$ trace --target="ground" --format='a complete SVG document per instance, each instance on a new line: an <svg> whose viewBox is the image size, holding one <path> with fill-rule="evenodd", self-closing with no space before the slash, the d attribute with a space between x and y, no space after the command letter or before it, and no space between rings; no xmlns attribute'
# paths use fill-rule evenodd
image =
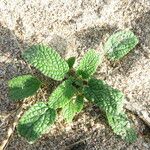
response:
<svg viewBox="0 0 150 150"><path fill-rule="evenodd" d="M135 150L146 150L150 149L150 132L149 128L150 124L150 53L150 0L73 0L42 0L1 0L0 3L0 86L0 117L1 121L0 128L0 141L2 145L7 138L5 149L10 150L46 150L50 149L55 150ZM130 117L133 121L139 134L139 138L135 143L131 144L126 143L118 137L114 135L111 129L108 125L104 115L97 107L87 104L84 110L77 116L71 124L67 124L60 118L50 131L34 144L30 145L22 138L17 135L15 129L8 140L8 135L13 127L16 113L22 103L13 103L8 97L8 92L7 81L13 77L18 75L32 73L44 78L50 85L50 89L46 95L45 89L41 89L35 97L28 100L24 105L29 106L37 100L42 99L46 100L48 96L58 83L45 78L41 74L24 62L21 56L22 51L33 44L44 43L54 48L66 59L71 56L76 56L77 60L76 65L85 52L90 48L95 48L100 54L103 50L103 44L112 33L127 28L131 30L139 37L139 43L136 48L132 51L120 61L115 63L105 59L95 74L97 78L106 80L107 83L124 92L126 96L126 101L125 108L128 112Z"/></svg>

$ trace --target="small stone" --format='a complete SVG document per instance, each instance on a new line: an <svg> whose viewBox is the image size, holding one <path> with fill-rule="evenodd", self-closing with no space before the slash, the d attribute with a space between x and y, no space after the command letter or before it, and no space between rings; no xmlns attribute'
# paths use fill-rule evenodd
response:
<svg viewBox="0 0 150 150"><path fill-rule="evenodd" d="M150 148L150 145L147 143L143 143L143 146L148 149Z"/></svg>
<svg viewBox="0 0 150 150"><path fill-rule="evenodd" d="M66 132L67 132L71 130L71 126L69 125L65 128Z"/></svg>
<svg viewBox="0 0 150 150"><path fill-rule="evenodd" d="M5 76L5 73L6 71L2 69L0 69L0 78Z"/></svg>

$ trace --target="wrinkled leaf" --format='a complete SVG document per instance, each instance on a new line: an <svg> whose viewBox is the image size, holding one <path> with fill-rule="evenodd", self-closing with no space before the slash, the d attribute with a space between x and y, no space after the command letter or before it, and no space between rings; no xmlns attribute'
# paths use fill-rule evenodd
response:
<svg viewBox="0 0 150 150"><path fill-rule="evenodd" d="M39 70L45 75L52 78L52 79L57 80L62 80L67 72L68 72L69 68L68 64L60 56L56 51L51 48L48 47L43 45L35 45L31 47L23 53L23 56L25 60Z"/></svg>
<svg viewBox="0 0 150 150"><path fill-rule="evenodd" d="M54 109L61 108L67 103L68 103L73 96L75 94L76 90L72 85L72 81L68 79L68 80L65 81L56 88L49 98L49 102L48 103L51 108L56 108Z"/></svg>
<svg viewBox="0 0 150 150"><path fill-rule="evenodd" d="M116 89L114 89L105 83L104 81L95 79L90 79L87 87L84 88L84 93L86 98L92 102L93 102L103 110L106 114L107 115L108 121L114 132L115 133L118 135L119 135L124 139L129 142L132 142L136 140L136 134L134 130L135 129L132 129L130 122L129 122L127 117L123 112L123 103L124 97L123 93L122 93Z"/></svg>
<svg viewBox="0 0 150 150"><path fill-rule="evenodd" d="M54 109L49 108L44 102L39 102L28 108L30 109L26 111L19 121L17 128L19 134L25 138L28 142L32 143L38 139L43 134L47 132L50 127L54 122L56 117L56 113Z"/></svg>
<svg viewBox="0 0 150 150"><path fill-rule="evenodd" d="M123 103L124 97L123 93L118 90L111 87L104 82L105 81L94 79L90 79L88 83L88 86L84 88L84 93L86 98L91 101L95 103L97 105L103 110L108 113L112 113L116 112L118 113L122 111L123 109Z"/></svg>
<svg viewBox="0 0 150 150"><path fill-rule="evenodd" d="M71 122L76 113L75 107L73 102L71 101L65 105L62 110L62 113L67 122Z"/></svg>
<svg viewBox="0 0 150 150"><path fill-rule="evenodd" d="M71 122L76 114L80 112L82 110L83 106L83 97L82 96L78 96L75 101L74 99L73 101L73 99L63 107L62 112L63 115L67 122Z"/></svg>
<svg viewBox="0 0 150 150"><path fill-rule="evenodd" d="M96 70L99 64L100 60L99 54L96 53L95 50L91 49L92 50L88 50L88 51L81 60L79 65L77 69L77 74L82 76L84 79L88 78L95 73Z"/></svg>
<svg viewBox="0 0 150 150"><path fill-rule="evenodd" d="M10 99L15 100L20 100L28 97L34 95L39 88L41 84L41 82L35 77L31 75L21 75L23 76L19 76L14 78L10 80L9 80L8 84L9 88L9 95Z"/></svg>
<svg viewBox="0 0 150 150"><path fill-rule="evenodd" d="M137 137L137 135L135 131L132 127L130 122L127 117L124 113L116 114L108 114L110 113L106 114L107 116L108 122L109 124L112 128L115 134L116 134L122 137L122 139L126 140L126 141L131 143L135 141L136 141Z"/></svg>
<svg viewBox="0 0 150 150"><path fill-rule="evenodd" d="M109 37L107 41L104 46L104 48L109 59L115 61L113 60L118 60L122 58L124 56L131 50L136 46L139 41L137 37L135 36L133 32L129 31L120 31L116 33L115 33Z"/></svg>

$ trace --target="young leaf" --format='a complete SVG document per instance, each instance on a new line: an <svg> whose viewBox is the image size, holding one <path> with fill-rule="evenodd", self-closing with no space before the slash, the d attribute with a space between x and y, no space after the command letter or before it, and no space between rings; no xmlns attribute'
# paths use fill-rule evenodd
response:
<svg viewBox="0 0 150 150"><path fill-rule="evenodd" d="M30 107L28 111L26 111L19 121L17 128L18 131L20 135L24 137L28 142L32 143L38 139L43 134L47 132L50 127L54 122L56 117L56 113L54 109L49 108L44 102L39 102L34 105Z"/></svg>
<svg viewBox="0 0 150 150"><path fill-rule="evenodd" d="M62 112L63 115L67 122L71 122L74 117L76 114L77 113L78 113L82 110L83 106L83 96L77 96L76 100L74 102L73 99L63 107Z"/></svg>
<svg viewBox="0 0 150 150"><path fill-rule="evenodd" d="M77 69L77 74L80 75L85 79L90 77L96 70L99 64L100 60L100 58L98 54L92 49L90 50L88 50L88 51L81 60L81 61Z"/></svg>
<svg viewBox="0 0 150 150"><path fill-rule="evenodd" d="M109 59L113 61L118 60L122 58L124 56L131 50L136 46L139 41L137 37L135 36L133 32L129 31L120 31L110 36L106 43L105 42L104 48Z"/></svg>
<svg viewBox="0 0 150 150"><path fill-rule="evenodd" d="M118 113L122 111L123 109L123 105L124 95L119 90L115 89L114 89L105 83L104 81L95 79L90 79L88 83L88 86L84 88L84 92L86 99L87 99L93 102L97 105L103 110L108 113L112 113L111 114L115 112Z"/></svg>
<svg viewBox="0 0 150 150"><path fill-rule="evenodd" d="M132 143L132 142L136 141L137 137L137 135L135 131L131 126L131 124L128 119L126 115L124 113L116 114L108 114L110 113L106 114L107 116L108 122L109 124L112 128L115 134L119 135L128 142Z"/></svg>
<svg viewBox="0 0 150 150"><path fill-rule="evenodd" d="M68 79L69 80L64 81L63 83L59 85L51 95L49 98L49 102L48 103L51 108L56 108L54 109L61 108L67 103L68 103L73 96L75 94L76 90L72 85L72 81Z"/></svg>
<svg viewBox="0 0 150 150"><path fill-rule="evenodd" d="M68 123L71 122L76 113L75 107L72 101L71 101L65 105L62 110L62 113L64 117Z"/></svg>
<svg viewBox="0 0 150 150"><path fill-rule="evenodd" d="M75 57L70 57L67 61L68 65L70 69L72 68L75 62Z"/></svg>
<svg viewBox="0 0 150 150"><path fill-rule="evenodd" d="M49 77L50 77L55 80L62 80L67 72L68 72L69 68L68 64L62 59L58 53L51 48L48 47L43 45L35 45L33 46L23 53L23 56L25 60L36 68L40 70L43 74Z"/></svg>
<svg viewBox="0 0 150 150"><path fill-rule="evenodd" d="M41 82L35 77L31 75L22 75L24 76L19 76L14 78L10 80L9 80L8 84L9 88L9 95L10 99L15 100L20 100L28 97L34 95L37 90L38 90L41 84Z"/></svg>

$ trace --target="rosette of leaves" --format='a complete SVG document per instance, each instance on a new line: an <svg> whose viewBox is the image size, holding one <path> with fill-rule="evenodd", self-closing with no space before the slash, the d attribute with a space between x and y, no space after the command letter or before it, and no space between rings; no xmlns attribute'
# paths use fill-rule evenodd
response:
<svg viewBox="0 0 150 150"><path fill-rule="evenodd" d="M93 75L100 64L102 57L96 51L92 49L88 50L81 60L79 66L74 69L75 57L72 57L65 61L54 49L47 47L49 46L39 45L34 45L25 51L22 56L26 61L28 63L40 71L46 76L51 78L57 81L62 81L58 87L51 93L49 98L47 102L43 102L39 100L25 112L19 121L17 128L18 133L28 141L28 142L33 143L45 133L48 132L53 123L56 121L56 117L59 110L67 122L71 122L76 114L80 113L83 108L85 98L91 103L96 105L105 112L109 124L117 135L119 135L128 142L132 142L136 140L136 133L132 127L132 125L128 118L123 109L124 94L120 91L108 85L105 81L96 79ZM106 55L112 60L117 60L121 58L129 52L133 48L134 48L138 41L137 37L130 31L121 31L118 33L116 33L109 38L104 47L105 47ZM32 75L22 75L24 76L19 76L12 79L8 82L9 88L9 93L10 99L16 101L20 101L35 94L41 86L42 82L36 77Z"/></svg>

